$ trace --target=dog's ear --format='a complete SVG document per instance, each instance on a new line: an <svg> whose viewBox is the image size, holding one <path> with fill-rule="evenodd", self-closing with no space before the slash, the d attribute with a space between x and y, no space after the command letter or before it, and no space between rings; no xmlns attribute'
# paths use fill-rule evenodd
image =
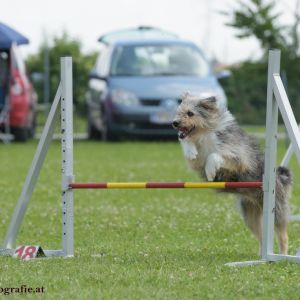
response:
<svg viewBox="0 0 300 300"><path fill-rule="evenodd" d="M191 93L188 91L187 91L183 93L181 97L182 101L188 100L191 96Z"/></svg>
<svg viewBox="0 0 300 300"><path fill-rule="evenodd" d="M215 96L210 96L210 97L203 99L202 99L199 101L197 106L200 108L204 108L206 110L212 111L217 109L217 100Z"/></svg>

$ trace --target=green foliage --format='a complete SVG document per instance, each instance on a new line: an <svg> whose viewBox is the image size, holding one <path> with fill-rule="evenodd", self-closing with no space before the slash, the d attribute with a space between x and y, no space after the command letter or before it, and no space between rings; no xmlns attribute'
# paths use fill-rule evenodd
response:
<svg viewBox="0 0 300 300"><path fill-rule="evenodd" d="M238 30L237 37L244 38L252 36L256 37L259 41L264 53L261 59L256 62L246 62L238 66L232 68L232 77L222 83L229 99L229 107L236 116L239 121L245 124L265 124L266 93L267 87L267 56L269 48L277 48L281 50L281 63L282 77L287 84L287 91L296 117L300 118L300 112L299 77L300 73L299 40L297 31L300 20L299 12L295 12L293 25L283 27L278 24L278 20L279 14L274 12L276 8L275 1L252 0L248 1L239 1L240 5L238 9L230 13L224 13L232 19L227 25L231 26ZM297 1L296 8L300 6L300 1Z"/></svg>
<svg viewBox="0 0 300 300"><path fill-rule="evenodd" d="M261 125L265 124L266 104L267 82L267 60L263 60L258 62L246 62L238 66L231 69L232 75L230 78L226 79L221 82L228 98L228 105L230 110L236 117L239 122L243 124L252 124ZM284 83L286 84L287 93L297 120L300 121L300 108L299 79L297 74L300 74L300 57L290 58L282 57L281 67L283 71L281 75Z"/></svg>
<svg viewBox="0 0 300 300"><path fill-rule="evenodd" d="M266 83L267 65L260 63L255 63L247 62L232 70L232 76L223 82L222 81L228 100L228 105L229 109L235 116L240 123L249 124L265 124L265 110L266 102L265 104Z"/></svg>
<svg viewBox="0 0 300 300"><path fill-rule="evenodd" d="M88 54L82 54L82 47L81 42L68 36L65 32L61 36L57 36L53 38L52 44L49 48L49 62L50 68L49 72L50 90L50 102L54 98L60 78L60 57L65 56L72 56L73 60L73 84L74 102L82 111L85 93L87 86L88 74L96 60L96 51ZM27 64L29 73L44 73L44 66L45 44L42 44L37 53L28 57ZM38 93L40 101L42 102L43 96L43 81L33 82Z"/></svg>
<svg viewBox="0 0 300 300"><path fill-rule="evenodd" d="M275 5L275 2L266 3L266 1L260 0L251 0L246 3L239 0L240 8L230 14L232 21L226 25L234 27L238 30L237 37L244 38L254 36L258 39L263 49L275 48L284 49L287 45L286 41L283 35L284 28L276 23L277 19L281 15L277 13L273 13Z"/></svg>

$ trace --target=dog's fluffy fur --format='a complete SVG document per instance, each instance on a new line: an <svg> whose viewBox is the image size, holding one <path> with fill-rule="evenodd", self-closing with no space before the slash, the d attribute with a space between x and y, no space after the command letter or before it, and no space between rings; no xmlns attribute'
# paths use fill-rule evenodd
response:
<svg viewBox="0 0 300 300"><path fill-rule="evenodd" d="M187 94L183 96L182 102L178 107L176 116L174 120L173 125L178 131L179 138L183 149L184 155L191 167L203 178L208 181L262 181L264 169L264 159L256 140L240 129L231 113L225 108L218 107L216 99L213 97L202 99L198 97ZM289 210L289 199L292 182L291 173L286 167L277 167L276 190L275 221L275 227L279 243L280 251L283 254L287 254L288 248L288 240L287 229ZM230 190L224 189L223 191L237 194L245 223L262 245L262 218L263 192L259 189L234 189Z"/></svg>

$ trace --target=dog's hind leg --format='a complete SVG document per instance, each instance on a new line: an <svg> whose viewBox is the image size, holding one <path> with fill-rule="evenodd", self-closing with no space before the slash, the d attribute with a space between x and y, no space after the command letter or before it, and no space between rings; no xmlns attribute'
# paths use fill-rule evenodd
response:
<svg viewBox="0 0 300 300"><path fill-rule="evenodd" d="M276 223L275 228L278 240L279 245L280 253L286 255L288 251L288 239L287 226L287 222L283 222L279 224L277 224Z"/></svg>
<svg viewBox="0 0 300 300"><path fill-rule="evenodd" d="M289 199L292 181L290 172L287 168L279 167L277 170L276 195L275 208L275 229L277 236L279 247L280 253L286 255L288 251L288 234L287 230L288 224L288 217L290 213Z"/></svg>
<svg viewBox="0 0 300 300"><path fill-rule="evenodd" d="M260 247L260 251L259 254L261 254L262 240L262 208L257 204L252 202L252 201L244 199L241 199L240 202L241 210L245 223L259 242Z"/></svg>

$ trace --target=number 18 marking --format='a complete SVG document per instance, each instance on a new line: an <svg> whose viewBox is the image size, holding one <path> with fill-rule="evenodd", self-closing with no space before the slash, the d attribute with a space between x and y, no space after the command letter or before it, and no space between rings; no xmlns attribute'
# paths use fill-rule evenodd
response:
<svg viewBox="0 0 300 300"><path fill-rule="evenodd" d="M35 257L38 250L38 247L34 246L19 246L15 251L15 255L13 255L22 259L28 259L33 258Z"/></svg>

